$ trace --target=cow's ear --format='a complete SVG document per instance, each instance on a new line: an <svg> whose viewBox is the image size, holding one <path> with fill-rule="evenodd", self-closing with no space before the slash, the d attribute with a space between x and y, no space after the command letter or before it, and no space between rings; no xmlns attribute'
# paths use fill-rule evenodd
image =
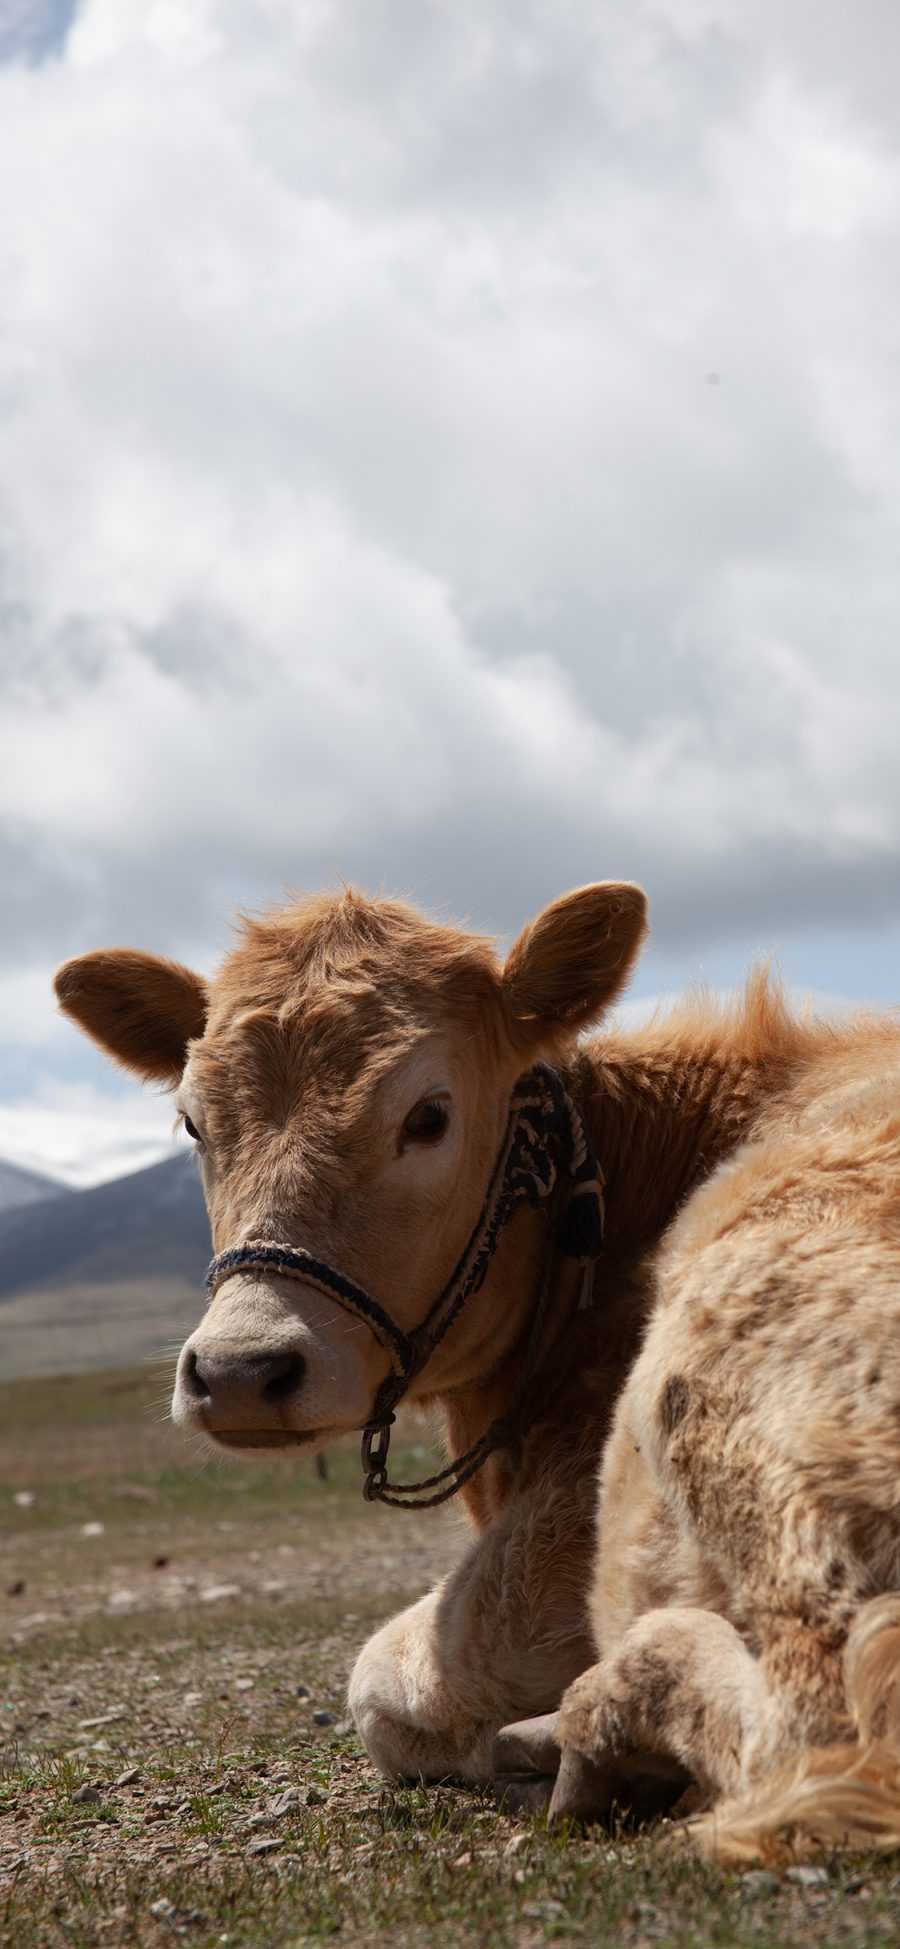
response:
<svg viewBox="0 0 900 1949"><path fill-rule="evenodd" d="M569 892L550 904L520 935L509 952L502 978L508 1016L517 1039L539 1041L543 1033L576 1032L597 1018L620 994L630 973L647 930L647 899L640 888L630 883L609 882L589 885Z"/></svg>
<svg viewBox="0 0 900 1949"><path fill-rule="evenodd" d="M177 963L131 949L102 949L65 962L56 973L54 987L62 1009L115 1060L145 1079L176 1083L183 1073L188 1042L203 1033L207 1010L207 988L201 977Z"/></svg>

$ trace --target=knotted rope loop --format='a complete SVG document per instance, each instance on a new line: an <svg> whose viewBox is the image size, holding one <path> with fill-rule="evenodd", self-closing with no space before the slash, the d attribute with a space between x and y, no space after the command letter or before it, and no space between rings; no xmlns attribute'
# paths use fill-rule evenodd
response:
<svg viewBox="0 0 900 1949"><path fill-rule="evenodd" d="M551 1280L554 1249L585 1266L581 1305L590 1294L590 1268L602 1250L603 1200L600 1174L581 1112L566 1090L558 1071L540 1062L514 1085L506 1131L475 1228L450 1278L418 1326L410 1334L398 1327L378 1301L355 1281L306 1250L268 1241L247 1241L214 1256L206 1274L206 1290L210 1299L234 1273L249 1271L299 1278L363 1321L390 1358L391 1372L379 1388L370 1419L363 1430L361 1455L365 1497L399 1506L431 1507L455 1494L499 1447L516 1448L515 1421L540 1338ZM558 1208L539 1286L520 1374L506 1418L494 1422L467 1453L421 1484L388 1484L387 1458L395 1407L442 1340L468 1299L483 1283L503 1228L523 1203L536 1207L552 1197ZM421 1490L438 1491L419 1500Z"/></svg>
<svg viewBox="0 0 900 1949"><path fill-rule="evenodd" d="M377 1424L368 1424L363 1434L362 1457L364 1467L376 1473L385 1467L388 1453L391 1426L396 1419L392 1413L385 1421Z"/></svg>
<svg viewBox="0 0 900 1949"><path fill-rule="evenodd" d="M364 1494L367 1500L380 1500L392 1507L423 1509L439 1506L453 1497L480 1469L492 1453L506 1449L512 1470L518 1467L520 1452L517 1419L542 1334L552 1279L554 1256L553 1241L550 1237L545 1251L542 1272L516 1385L505 1416L494 1420L480 1438L466 1451L433 1476L413 1484L387 1483L384 1465L364 1483ZM364 1434L363 1455L365 1468L366 1438ZM386 1456L386 1444L381 1453Z"/></svg>
<svg viewBox="0 0 900 1949"><path fill-rule="evenodd" d="M362 1433L361 1458L364 1474L363 1494L366 1500L376 1500L381 1498L387 1486L387 1462L390 1439L390 1430L396 1417L391 1413L382 1421L368 1424Z"/></svg>

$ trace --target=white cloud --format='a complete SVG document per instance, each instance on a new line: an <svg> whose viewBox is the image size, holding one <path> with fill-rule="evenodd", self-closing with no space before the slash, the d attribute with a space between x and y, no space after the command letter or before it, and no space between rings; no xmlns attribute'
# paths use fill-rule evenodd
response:
<svg viewBox="0 0 900 1949"><path fill-rule="evenodd" d="M0 1157L57 1179L70 1188L85 1188L138 1170L191 1147L182 1134L174 1139L172 1100L147 1093L138 1097L134 1087L124 1084L118 1097L87 1083L68 1084L46 1075L26 1101L0 1104Z"/></svg>
<svg viewBox="0 0 900 1949"><path fill-rule="evenodd" d="M664 942L856 915L877 924L897 907L900 792L894 746L900 694L896 545L900 396L896 370L898 125L889 72L900 28L875 10L735 1L487 0L476 12L439 0L299 0L85 0L56 59L0 68L0 174L17 188L0 206L0 502L6 539L0 565L0 798L13 924L3 945L12 1040L48 1039L43 968L98 939L134 939L208 962L232 901L347 871L510 928L561 885L606 871L645 877Z"/></svg>

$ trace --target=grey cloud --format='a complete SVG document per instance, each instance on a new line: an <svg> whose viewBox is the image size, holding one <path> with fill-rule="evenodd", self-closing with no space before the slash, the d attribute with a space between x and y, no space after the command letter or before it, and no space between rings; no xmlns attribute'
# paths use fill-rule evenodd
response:
<svg viewBox="0 0 900 1949"><path fill-rule="evenodd" d="M202 682L179 679L187 757L170 768L164 743L151 752L151 800L131 809L114 778L109 785L109 831L95 824L89 840L58 825L51 837L20 828L5 874L14 897L7 954L52 960L102 940L128 940L208 960L233 905L272 898L283 888L331 884L339 873L372 887L385 883L486 926L509 932L562 887L597 876L642 879L653 897L656 938L663 949L816 924L841 912L848 922L885 923L898 913L898 852L882 844L844 841L825 824L817 841L814 818L792 831L787 815L791 793L815 794L816 780L801 777L803 725L774 717L751 764L740 743L752 730L753 693L737 699L737 717L727 721L722 698L705 690L695 661L693 699L666 658L606 669L603 719L621 729L614 777L586 768L571 788L565 745L552 752L549 776L540 752L513 766L504 762L503 723L447 722L445 698L414 701L409 729L387 747L388 722L407 700L383 679L356 725L334 706L303 716L297 693L273 664L261 675L270 739L254 729L246 748L247 694L224 689L223 738L201 758L199 743L216 678L201 657ZM687 725L686 749L642 782L636 808L628 777L648 722L666 727L667 718ZM717 799L737 778L737 798L770 795L772 816L754 829L755 804L747 805L747 830L719 836ZM191 623L179 654L171 637L166 670L189 665L199 633ZM694 765L708 768L697 810L686 803ZM110 742L123 728L111 719ZM697 837L697 817L711 829Z"/></svg>
<svg viewBox="0 0 900 1949"><path fill-rule="evenodd" d="M897 138L897 101L891 78L900 62L900 17L895 9L881 6L878 0L868 0L858 9L846 7L843 0L801 0L787 9L777 0L763 0L763 5L746 10L740 37L745 47L777 45L784 66L808 87L821 91L832 104L851 107L880 129L892 144Z"/></svg>
<svg viewBox="0 0 900 1949"><path fill-rule="evenodd" d="M543 0L486 0L475 19L463 9L435 0L377 0L362 13L351 5L332 6L286 32L301 55L284 68L305 106L328 102L329 139L324 156L309 133L312 116L292 113L286 90L268 89L258 129L261 152L296 188L314 182L342 198L366 204L455 210L533 224L550 202L570 194L577 177L601 191L605 180L626 170L653 185L673 165L680 176L703 169L702 144L711 101L723 119L740 110L758 72L759 60L732 7L694 9L636 4L624 19L620 8Z"/></svg>
<svg viewBox="0 0 900 1949"><path fill-rule="evenodd" d="M748 858L698 862L688 849L662 838L671 809L662 799L658 807L662 842L654 848L611 820L586 818L565 828L550 826L526 806L481 801L460 810L452 822L426 825L403 883L418 892L425 905L445 903L448 913L469 915L474 924L509 934L565 887L603 878L631 878L646 886L650 896L654 941L661 955L694 954L720 944L776 945L784 936L833 923L837 912L847 930L894 927L900 917L900 858L842 860L813 846L766 844ZM378 867L374 850L358 846L362 879L372 883Z"/></svg>
<svg viewBox="0 0 900 1949"><path fill-rule="evenodd" d="M820 97L832 112L859 113L894 142L897 104L890 80L900 58L900 26L893 10L873 0L853 11L841 0L803 0L787 9L774 0L653 3L586 5L583 0L483 0L476 16L446 0L375 0L362 11L349 0L322 9L294 8L274 26L270 9L240 0L224 11L232 34L249 46L277 34L279 58L256 91L255 150L294 191L312 190L353 206L464 211L473 218L537 225L553 203L570 202L578 180L596 196L629 177L655 195L677 183L708 183L716 165L707 148L710 128L740 121L755 93L773 73Z"/></svg>

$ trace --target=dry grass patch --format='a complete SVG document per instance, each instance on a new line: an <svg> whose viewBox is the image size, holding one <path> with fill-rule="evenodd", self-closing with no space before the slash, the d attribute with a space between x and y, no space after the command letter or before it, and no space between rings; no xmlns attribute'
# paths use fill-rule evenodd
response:
<svg viewBox="0 0 900 1949"><path fill-rule="evenodd" d="M688 1859L662 1856L655 1837L548 1835L540 1820L511 1822L485 1796L453 1788L389 1790L369 1768L345 1719L345 1678L356 1650L376 1620L426 1588L453 1558L462 1536L453 1515L408 1516L362 1505L355 1447L335 1453L327 1482L312 1471L200 1463L158 1418L162 1377L146 1369L1 1389L3 1659L0 1677L0 1939L11 1949L83 1949L128 1944L199 1949L297 1949L323 1941L413 1949L439 1939L529 1949L541 1943L730 1945L887 1944L900 1933L899 1864L858 1862L827 1867L822 1880L729 1876ZM411 1421L405 1429L406 1462L425 1437Z"/></svg>

